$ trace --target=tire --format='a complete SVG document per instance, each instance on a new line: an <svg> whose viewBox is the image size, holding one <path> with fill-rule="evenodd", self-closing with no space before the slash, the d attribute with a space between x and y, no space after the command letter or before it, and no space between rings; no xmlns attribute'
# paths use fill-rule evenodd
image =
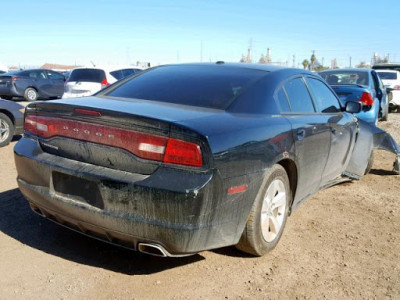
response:
<svg viewBox="0 0 400 300"><path fill-rule="evenodd" d="M38 96L38 94L36 90L35 89L30 87L31 88L27 88L24 93L24 97L26 101L32 102L37 100Z"/></svg>
<svg viewBox="0 0 400 300"><path fill-rule="evenodd" d="M238 244L235 246L242 251L257 256L261 256L274 249L281 237L287 218L292 197L289 180L286 172L282 166L278 165L274 165L264 179L262 185L253 205L244 230Z"/></svg>
<svg viewBox="0 0 400 300"><path fill-rule="evenodd" d="M373 165L374 159L374 154L372 150L371 153L369 160L368 159L368 163L366 169L364 173L364 175L368 175L366 174L370 173L371 170Z"/></svg>
<svg viewBox="0 0 400 300"><path fill-rule="evenodd" d="M14 127L13 123L8 116L2 113L0 113L0 147L2 147L8 145L13 137L14 133Z"/></svg>

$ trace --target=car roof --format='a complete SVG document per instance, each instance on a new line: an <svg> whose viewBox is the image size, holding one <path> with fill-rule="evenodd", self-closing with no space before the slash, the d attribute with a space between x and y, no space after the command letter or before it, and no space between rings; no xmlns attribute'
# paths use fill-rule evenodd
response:
<svg viewBox="0 0 400 300"><path fill-rule="evenodd" d="M399 71L391 69L380 69L376 70L376 72L380 73L378 72L393 73L399 73Z"/></svg>
<svg viewBox="0 0 400 300"><path fill-rule="evenodd" d="M154 68L162 67L173 66L178 66L199 67L206 66L214 68L218 68L243 69L248 69L259 70L264 71L270 73L283 73L288 76L298 74L305 74L313 76L318 76L318 74L309 71L304 69L294 68L287 67L267 64L262 64L240 63L233 63L218 62L214 63L191 63L175 64L171 64L161 65Z"/></svg>
<svg viewBox="0 0 400 300"><path fill-rule="evenodd" d="M325 70L318 73L338 72L364 72L368 73L372 70L371 69L361 68L341 68L339 69L335 69Z"/></svg>

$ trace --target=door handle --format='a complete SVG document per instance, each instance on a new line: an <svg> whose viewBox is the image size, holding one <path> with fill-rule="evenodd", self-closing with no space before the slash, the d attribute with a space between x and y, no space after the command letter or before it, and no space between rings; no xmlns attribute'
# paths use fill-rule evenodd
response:
<svg viewBox="0 0 400 300"><path fill-rule="evenodd" d="M297 133L298 140L300 140L304 139L306 133L305 129L299 129L298 128Z"/></svg>

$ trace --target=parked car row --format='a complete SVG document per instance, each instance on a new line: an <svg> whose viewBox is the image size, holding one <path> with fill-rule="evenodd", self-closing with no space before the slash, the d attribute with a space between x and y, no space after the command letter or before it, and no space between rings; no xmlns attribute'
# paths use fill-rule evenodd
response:
<svg viewBox="0 0 400 300"><path fill-rule="evenodd" d="M114 68L110 69L94 67L92 68L77 68L68 73L67 77L60 73L51 70L41 69L24 70L7 72L0 75L0 98L10 100L14 97L22 97L27 101L35 101L38 99L55 99L63 97L68 98L79 97L91 95L97 92L110 84L143 70L136 68Z"/></svg>
<svg viewBox="0 0 400 300"><path fill-rule="evenodd" d="M375 126L374 118L381 112L385 117L386 112L382 106L385 93L372 72L344 71L322 74L334 86L345 87L346 98L340 100L332 88L318 75L305 70L253 64L218 64L193 64L160 66L108 86L94 96L32 103L26 107L24 135L14 148L19 187L34 212L64 226L89 236L114 244L157 256L185 256L204 250L233 245L245 252L260 256L272 250L280 240L288 216L304 201L323 188L352 179L360 179L371 169L374 147L396 153L394 172L399 175L400 148L389 134ZM106 74L95 73L96 80L108 79ZM366 107L375 113L370 121ZM367 118L368 123L356 118L354 114Z"/></svg>
<svg viewBox="0 0 400 300"><path fill-rule="evenodd" d="M392 63L382 63L380 64L375 64L372 68L377 71L382 80L387 88L391 90L389 106L390 110L394 112L400 112L400 86L399 81L400 77L400 64Z"/></svg>
<svg viewBox="0 0 400 300"><path fill-rule="evenodd" d="M24 106L14 102L5 100L0 100L0 147L7 146L12 139L14 135L19 135L23 133L24 117L24 110L25 110Z"/></svg>
<svg viewBox="0 0 400 300"><path fill-rule="evenodd" d="M363 107L361 112L357 114L357 117L365 121L376 125L379 119L387 122L389 113L389 103L386 89L383 84L376 71L371 69L336 69L320 72L320 76L326 80L336 93L344 106L349 101L358 101L362 103Z"/></svg>
<svg viewBox="0 0 400 300"><path fill-rule="evenodd" d="M62 98L71 98L88 96L92 95L97 92L115 82L131 75L136 74L143 70L136 68L115 69L91 68L76 68L70 72L69 76L65 84L65 90Z"/></svg>

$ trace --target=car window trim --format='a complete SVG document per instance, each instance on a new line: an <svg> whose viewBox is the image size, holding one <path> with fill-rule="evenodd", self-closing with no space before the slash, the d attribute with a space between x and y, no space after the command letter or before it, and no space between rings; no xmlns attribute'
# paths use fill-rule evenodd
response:
<svg viewBox="0 0 400 300"><path fill-rule="evenodd" d="M290 110L290 112L292 112L292 108L291 103L290 104L289 98L286 91L284 87L284 83L287 81L283 82L276 88L274 92L273 97L277 106L278 107L281 114L283 113L283 109L282 108L279 100L278 99L278 94L281 88L286 98L287 103Z"/></svg>
<svg viewBox="0 0 400 300"><path fill-rule="evenodd" d="M314 104L315 105L316 113L325 114L334 114L341 113L343 108L344 107L342 107L337 95L330 86L323 81L323 79L321 80L320 78L308 75L305 75L304 78L308 89ZM312 90L309 86L307 82L306 78L309 78L314 79L319 81L323 84L331 91L333 95L336 99L338 103L340 110L337 112L327 112L317 111L316 106L316 104L315 95L313 95Z"/></svg>
<svg viewBox="0 0 400 300"><path fill-rule="evenodd" d="M308 114L312 115L316 113L318 113L317 112L313 97L311 96L310 91L305 81L304 76L303 74L297 74L295 75L290 77L285 80L281 83L282 85L282 87L285 93L291 109L291 113L298 114ZM293 111L289 96L288 95L285 87L285 83L289 82L289 81L297 78L299 78L304 82L302 83L306 85L305 86L310 97L314 110L314 112L293 112Z"/></svg>

